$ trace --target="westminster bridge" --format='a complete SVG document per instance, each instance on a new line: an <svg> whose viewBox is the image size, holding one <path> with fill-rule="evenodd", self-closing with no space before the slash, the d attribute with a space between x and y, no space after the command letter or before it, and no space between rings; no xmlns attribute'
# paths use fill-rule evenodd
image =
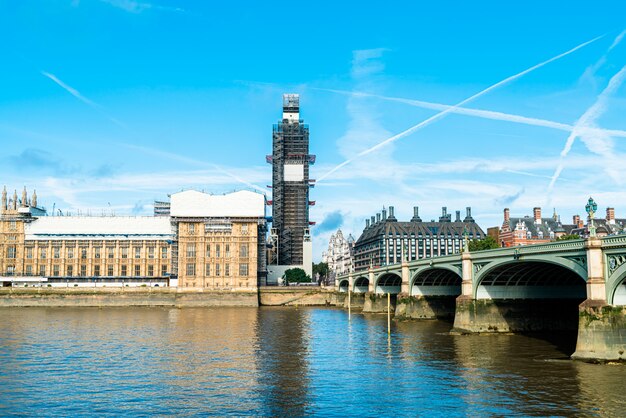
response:
<svg viewBox="0 0 626 418"><path fill-rule="evenodd" d="M526 332L578 329L576 351L572 357L585 360L626 360L626 236L600 237L472 252L404 262L351 273L337 278L336 289L352 307L362 308L364 312L387 312L387 294L392 295L395 316L401 318L454 318L453 332L470 333Z"/></svg>

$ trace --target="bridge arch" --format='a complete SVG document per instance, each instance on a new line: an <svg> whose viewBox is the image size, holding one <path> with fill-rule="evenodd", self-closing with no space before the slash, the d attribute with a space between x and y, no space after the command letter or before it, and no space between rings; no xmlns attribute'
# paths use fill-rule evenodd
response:
<svg viewBox="0 0 626 418"><path fill-rule="evenodd" d="M346 277L346 279L341 279L338 286L340 294L341 293L347 293L349 288L349 281Z"/></svg>
<svg viewBox="0 0 626 418"><path fill-rule="evenodd" d="M626 262L618 267L610 276L610 279L606 282L608 296L607 299L607 303L613 305L626 305Z"/></svg>
<svg viewBox="0 0 626 418"><path fill-rule="evenodd" d="M562 258L560 259L538 259L510 260L495 264L491 263L475 276L474 287L474 298L479 299L577 299L584 300L586 296L586 289L585 282L587 278L587 272L576 262Z"/></svg>
<svg viewBox="0 0 626 418"><path fill-rule="evenodd" d="M461 294L461 286L462 278L457 271L443 267L437 267L419 270L412 278L409 291L412 296L457 296Z"/></svg>
<svg viewBox="0 0 626 418"><path fill-rule="evenodd" d="M376 278L375 285L374 289L376 294L384 294L388 293L393 294L399 294L401 290L402 279L400 275L390 272L386 272L381 274Z"/></svg>
<svg viewBox="0 0 626 418"><path fill-rule="evenodd" d="M364 293L368 292L369 286L369 280L368 278L364 276L359 276L361 277L356 278L354 282L353 291L356 293Z"/></svg>

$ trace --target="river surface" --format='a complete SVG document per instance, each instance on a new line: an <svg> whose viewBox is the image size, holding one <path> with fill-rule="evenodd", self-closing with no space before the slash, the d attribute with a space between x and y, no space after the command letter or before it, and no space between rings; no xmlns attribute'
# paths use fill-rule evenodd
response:
<svg viewBox="0 0 626 418"><path fill-rule="evenodd" d="M394 322L388 336L386 316L347 314L344 310L317 308L221 308L179 309L157 308L7 308L0 311L0 414L81 416L191 415L336 416L477 416L528 415L574 416L626 416L626 367L619 365L594 365L567 360L576 338L572 335L552 336L552 340L517 335L449 336L451 324L438 321L416 321Z"/></svg>

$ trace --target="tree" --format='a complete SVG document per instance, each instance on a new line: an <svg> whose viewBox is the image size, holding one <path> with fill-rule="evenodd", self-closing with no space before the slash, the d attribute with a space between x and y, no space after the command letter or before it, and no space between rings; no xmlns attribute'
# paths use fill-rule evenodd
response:
<svg viewBox="0 0 626 418"><path fill-rule="evenodd" d="M498 242L491 236L487 236L481 240L475 239L469 241L468 245L469 251L479 251L491 249L499 248Z"/></svg>
<svg viewBox="0 0 626 418"><path fill-rule="evenodd" d="M581 238L579 235L575 234L566 234L556 239L556 241L560 241L571 240L579 239Z"/></svg>
<svg viewBox="0 0 626 418"><path fill-rule="evenodd" d="M311 277L309 277L303 269L299 268L293 268L285 271L284 277L288 283L307 283L311 282Z"/></svg>
<svg viewBox="0 0 626 418"><path fill-rule="evenodd" d="M321 262L316 264L314 263L313 265L312 272L314 276L318 273L319 273L320 277L324 278L328 276L329 270L328 263Z"/></svg>

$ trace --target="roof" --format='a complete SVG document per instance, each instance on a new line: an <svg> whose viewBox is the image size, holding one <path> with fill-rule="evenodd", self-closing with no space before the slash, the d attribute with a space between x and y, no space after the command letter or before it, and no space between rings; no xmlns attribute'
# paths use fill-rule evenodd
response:
<svg viewBox="0 0 626 418"><path fill-rule="evenodd" d="M541 218L541 223L539 224L535 223L534 217L526 216L521 218L511 217L509 221L509 227L511 231L515 230L517 225L521 222L523 224L527 231L530 231L532 237L537 238L540 231L545 239L550 238L550 232L564 232L569 235L576 226L574 225L562 224L559 220L553 217L545 218Z"/></svg>
<svg viewBox="0 0 626 418"><path fill-rule="evenodd" d="M265 196L259 193L248 191L239 191L222 195L213 195L193 190L189 190L172 194L170 214L173 217L265 217Z"/></svg>
<svg viewBox="0 0 626 418"><path fill-rule="evenodd" d="M388 217L387 220L378 222L363 231L362 235L358 238L356 244L357 246L372 239L377 239L382 235L408 235L412 234L416 235L421 234L425 237L445 235L450 234L454 236L456 234L461 236L465 230L472 235L472 238L482 237L486 235L482 229L474 222L399 222L394 219L390 222Z"/></svg>
<svg viewBox="0 0 626 418"><path fill-rule="evenodd" d="M136 217L125 217L121 216L103 217L61 216L48 216L37 218L31 222L25 224L25 240L46 240L56 238L69 238L80 239L80 237L106 239L170 239L173 235L170 220L166 217L150 217L146 216Z"/></svg>

